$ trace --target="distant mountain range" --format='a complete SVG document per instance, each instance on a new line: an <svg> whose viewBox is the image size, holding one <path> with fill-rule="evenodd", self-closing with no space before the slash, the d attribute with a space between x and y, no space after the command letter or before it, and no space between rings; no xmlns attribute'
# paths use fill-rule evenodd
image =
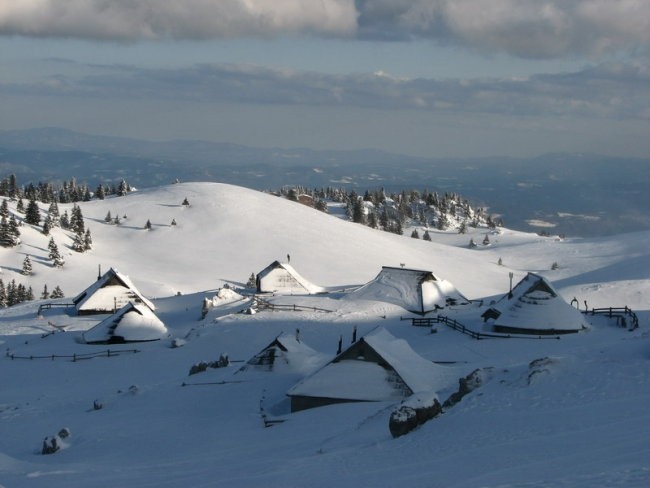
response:
<svg viewBox="0 0 650 488"><path fill-rule="evenodd" d="M476 206L488 206L491 212L501 215L508 227L524 230L545 230L551 233L586 236L601 235L650 229L650 194L650 159L617 158L580 154L550 154L527 159L489 157L472 159L456 159L418 158L369 149L349 151L273 148L260 148L195 140L178 140L158 142L85 134L58 128L0 131L0 175L16 174L19 182L58 181L74 177L93 186L100 182L108 183L124 177L134 186L144 188L175 181L220 181L262 190L291 185L310 187L340 186L361 191L383 187L390 192L410 188L460 193Z"/></svg>

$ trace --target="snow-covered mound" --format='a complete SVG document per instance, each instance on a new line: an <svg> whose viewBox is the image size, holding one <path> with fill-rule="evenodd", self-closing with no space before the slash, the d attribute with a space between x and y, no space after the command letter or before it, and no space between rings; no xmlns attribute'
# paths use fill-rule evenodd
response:
<svg viewBox="0 0 650 488"><path fill-rule="evenodd" d="M114 314L82 334L84 341L89 344L104 343L112 344L117 343L137 342L158 340L166 336L168 332L163 323L148 306L140 303L129 303Z"/></svg>
<svg viewBox="0 0 650 488"><path fill-rule="evenodd" d="M647 373L650 356L650 253L648 232L596 239L559 239L501 229L490 234L490 245L469 249L468 240L481 241L485 232L468 226L466 234L429 230L432 242L386 233L341 220L278 197L228 185L189 182L80 204L94 247L80 254L72 250L73 234L57 227L46 237L37 226L21 225L21 245L0 249L1 278L6 286L14 280L38 292L60 286L68 297L31 301L0 310L1 384L0 407L0 484L9 487L165 486L377 486L532 487L650 486L646 445L650 434L650 377ZM252 274L288 254L299 273L326 289L349 290L372 280L383 266L435 271L473 300L469 306L446 307L444 315L481 332L492 332L480 316L509 291L510 272L516 283L531 271L544 278L565 303L576 297L581 308L630 306L637 315L640 327L631 330L615 315L584 315L590 331L545 339L532 338L476 340L440 323L433 330L403 321L404 309L376 294L359 299L346 292L265 296L256 314L238 313L250 305L245 285ZM151 301L174 341L143 342L134 345L83 345L79 339L104 317L77 314L71 299L96 281L98 268L114 266L132 277L142 296ZM442 401L461 387L467 372L489 368L492 379L410 434L393 440L388 430L389 414L407 392L431 387ZM352 395L379 393L372 401L334 404L293 413L286 393L314 370L314 359L336 357L338 346L355 354L339 360L351 368L329 369L328 395L338 386ZM356 331L370 342L378 325L394 337L375 346L392 366L360 360L359 350L349 347ZM299 329L299 342L289 334L274 365L275 375L254 366L239 374L241 366L267 349L271 339ZM63 450L41 456L42 441L65 428L72 432ZM191 365L228 356L230 364L188 376ZM66 261L62 268L53 267L47 250L53 236ZM27 253L33 263L32 275L20 273ZM120 225L104 222L107 212L120 216ZM448 378L437 374L442 370L459 372ZM227 285L241 294L219 293ZM404 359L409 348L419 360ZM60 212L71 211L71 204L60 204ZM203 315L205 299L214 307ZM9 202L9 212L16 213L16 202Z"/></svg>
<svg viewBox="0 0 650 488"><path fill-rule="evenodd" d="M352 300L368 300L383 301L400 306L411 312L423 314L433 310L440 309L451 305L468 304L469 302L449 281L441 279L428 271L389 267L385 266L376 278L347 296Z"/></svg>
<svg viewBox="0 0 650 488"><path fill-rule="evenodd" d="M493 311L495 315L493 325L494 331L508 333L526 333L551 334L577 332L588 327L583 315L575 308L564 301L546 279L530 272L526 277L522 280L491 309L488 313Z"/></svg>

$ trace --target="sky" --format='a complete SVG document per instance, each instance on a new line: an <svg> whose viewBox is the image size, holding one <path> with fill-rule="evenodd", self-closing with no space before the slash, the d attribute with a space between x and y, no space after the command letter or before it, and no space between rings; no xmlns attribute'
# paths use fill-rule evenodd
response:
<svg viewBox="0 0 650 488"><path fill-rule="evenodd" d="M650 0L19 0L0 0L0 131L52 126L95 134L125 136L152 140L197 139L266 147L306 147L316 149L374 149L427 157L533 156L560 151L630 157L649 157L650 143Z"/></svg>

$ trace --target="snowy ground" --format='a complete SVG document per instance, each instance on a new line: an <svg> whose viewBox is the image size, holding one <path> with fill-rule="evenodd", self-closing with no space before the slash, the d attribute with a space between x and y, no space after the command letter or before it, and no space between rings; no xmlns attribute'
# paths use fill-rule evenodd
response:
<svg viewBox="0 0 650 488"><path fill-rule="evenodd" d="M171 332L163 341L109 347L79 343L80 334L106 317L77 317L61 307L37 314L39 301L0 310L0 374L0 486L132 487L221 486L306 486L539 487L650 486L650 333L650 258L647 232L599 239L556 239L506 230L490 236L491 245L468 250L470 236L480 244L486 229L463 235L430 231L434 243L367 229L272 196L226 185L201 183L173 185L81 206L96 245L85 254L65 252L66 266L53 270L46 259L48 238L23 225L20 247L0 250L3 281L18 280L36 291L59 284L69 299L96 280L97 266L113 266L129 276L144 295L155 299L156 311ZM201 303L227 282L234 287L288 252L297 271L312 283L329 287L360 285L374 278L383 265L428 269L451 282L475 304L447 313L480 328L480 300L486 303L508 291L510 271L516 282L530 270L545 275L568 301L574 296L591 307L630 306L640 317L640 327L631 332L602 317L589 317L590 330L556 339L474 339L439 324L436 334L399 319L412 316L397 304L346 298L345 294L271 297L272 302L332 311L262 311L252 316L236 313L250 305L247 300L220 303L201 321ZM464 371L487 367L489 381L439 417L395 440L387 428L393 402L341 404L290 414L285 393L304 376L304 371L238 372L243 362L257 353L279 334L299 330L302 342L332 358L341 334L348 345L355 325L360 336L381 324L428 360L453 363ZM55 455L41 456L41 441L66 426L72 432ZM225 352L233 361L229 367L187 376L194 362L217 360ZM127 216L119 228L102 222L108 210ZM34 276L24 277L18 273L26 252L34 263ZM73 241L58 228L54 236L62 249ZM265 429L260 407L280 423ZM105 354L91 359L53 358L92 353ZM183 338L184 347L170 348L174 338ZM142 229L149 218L154 230ZM444 400L452 390L438 392ZM179 205L187 196L190 208Z"/></svg>

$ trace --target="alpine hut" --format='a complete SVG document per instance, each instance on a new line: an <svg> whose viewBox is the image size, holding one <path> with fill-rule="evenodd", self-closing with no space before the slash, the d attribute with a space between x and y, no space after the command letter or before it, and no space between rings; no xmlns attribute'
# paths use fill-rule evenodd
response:
<svg viewBox="0 0 650 488"><path fill-rule="evenodd" d="M296 372L304 374L309 374L322 365L327 361L327 357L323 354L314 350L299 339L298 333L294 334L283 333L278 336L245 364L239 371L254 370L258 370L272 372Z"/></svg>
<svg viewBox="0 0 650 488"><path fill-rule="evenodd" d="M304 278L288 263L281 263L276 260L257 274L256 281L257 293L297 294L315 294L325 291L322 287L315 285Z"/></svg>
<svg viewBox="0 0 650 488"><path fill-rule="evenodd" d="M587 328L582 314L564 300L544 277L533 273L528 273L512 290L504 296L482 315L485 321L491 320L494 332L515 334L554 335L559 334L574 333Z"/></svg>
<svg viewBox="0 0 650 488"><path fill-rule="evenodd" d="M453 305L468 304L469 300L458 291L453 284L436 276L430 271L384 266L376 278L352 293L351 296L357 299L365 299L388 302L400 306L413 313L422 314L438 309Z"/></svg>
<svg viewBox="0 0 650 488"><path fill-rule="evenodd" d="M405 340L396 338L383 328L377 328L353 344L320 369L291 388L287 394L291 399L291 412L333 404L349 402L384 401L398 401L415 393L437 391L455 384L460 375L451 367L437 365L416 354Z"/></svg>
<svg viewBox="0 0 650 488"><path fill-rule="evenodd" d="M142 296L128 276L122 274L111 267L107 272L98 277L97 281L91 285L73 299L78 315L88 315L114 313L130 302L141 303L145 305L152 310L155 310L155 306L148 300Z"/></svg>
<svg viewBox="0 0 650 488"><path fill-rule="evenodd" d="M92 328L82 334L83 340L89 344L119 344L123 343L153 341L161 339L167 335L167 329L163 323L150 308L141 303L127 303L124 307Z"/></svg>

